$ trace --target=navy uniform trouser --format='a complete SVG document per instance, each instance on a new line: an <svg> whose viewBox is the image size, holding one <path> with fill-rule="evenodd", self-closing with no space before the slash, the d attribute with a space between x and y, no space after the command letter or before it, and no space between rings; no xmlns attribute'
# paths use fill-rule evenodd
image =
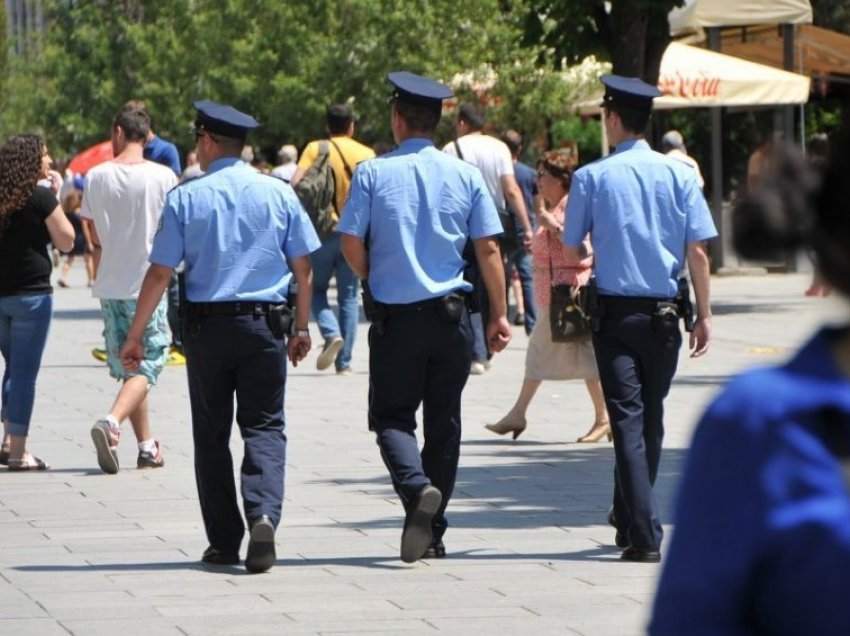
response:
<svg viewBox="0 0 850 636"><path fill-rule="evenodd" d="M244 527L237 501L232 458L229 445L234 413L234 394L237 403L235 416L244 444L244 456L241 468L241 489L245 517L249 523L266 514L276 527L280 521L283 497L286 444L283 409L286 372L285 341L273 339L264 316L242 315L206 315L193 320L186 332L185 346L194 439L196 480L202 514L209 543L212 547L229 552L238 551L244 534Z"/></svg>
<svg viewBox="0 0 850 636"><path fill-rule="evenodd" d="M663 421L663 403L676 370L682 338L677 322L673 322L674 329L663 330L653 326L652 316L645 314L628 314L603 318L593 340L601 382L612 427L615 455L614 515L619 533L628 538L629 545L637 548L657 550L661 544L663 532L652 488L657 476L664 432Z"/></svg>
<svg viewBox="0 0 850 636"><path fill-rule="evenodd" d="M447 526L445 510L454 488L459 458L461 435L461 395L468 378L472 356L473 335L468 313L465 309L458 323L443 322L434 306L389 315L381 335L373 325L369 331L370 354L369 426L376 434L382 458L390 474L394 488L407 510L423 486L431 484L442 493L442 504L434 519L434 537L439 540ZM415 415L421 403L423 410L423 431L424 443L420 453L415 433L416 425Z"/></svg>

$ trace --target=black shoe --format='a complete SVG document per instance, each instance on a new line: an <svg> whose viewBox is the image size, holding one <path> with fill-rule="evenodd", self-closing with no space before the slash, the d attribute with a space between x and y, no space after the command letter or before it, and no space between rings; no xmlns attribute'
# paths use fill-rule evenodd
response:
<svg viewBox="0 0 850 636"><path fill-rule="evenodd" d="M645 549L629 546L624 549L621 555L621 559L634 562L655 563L660 562L661 558L660 552L656 550Z"/></svg>
<svg viewBox="0 0 850 636"><path fill-rule="evenodd" d="M525 323L525 314L523 313L517 313L515 317L514 318L513 324L516 326L523 326Z"/></svg>
<svg viewBox="0 0 850 636"><path fill-rule="evenodd" d="M422 557L422 559L441 559L446 557L446 549L442 539L434 539Z"/></svg>
<svg viewBox="0 0 850 636"><path fill-rule="evenodd" d="M420 559L426 552L430 546L433 538L432 523L442 501L442 495L438 489L430 485L426 485L419 492L415 500L407 513L401 540L401 560L407 563L412 563Z"/></svg>
<svg viewBox="0 0 850 636"><path fill-rule="evenodd" d="M241 562L238 553L225 552L210 546L204 551L201 560L202 562L214 565L237 565Z"/></svg>
<svg viewBox="0 0 850 636"><path fill-rule="evenodd" d="M264 515L252 523L245 564L246 569L252 573L260 573L269 570L274 564L276 557L274 538L275 529L268 516Z"/></svg>
<svg viewBox="0 0 850 636"><path fill-rule="evenodd" d="M627 537L618 531L615 535L615 543L616 547L621 548L626 548L630 545Z"/></svg>

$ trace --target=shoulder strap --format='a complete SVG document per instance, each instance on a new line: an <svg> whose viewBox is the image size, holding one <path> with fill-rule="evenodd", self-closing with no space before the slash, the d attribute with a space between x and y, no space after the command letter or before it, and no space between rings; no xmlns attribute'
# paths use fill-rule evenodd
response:
<svg viewBox="0 0 850 636"><path fill-rule="evenodd" d="M463 154L459 145L459 141L458 140L454 140L453 142L458 156L462 161L465 161Z"/></svg>
<svg viewBox="0 0 850 636"><path fill-rule="evenodd" d="M318 143L318 156L317 158L329 153L328 141L324 140L320 140Z"/></svg>
<svg viewBox="0 0 850 636"><path fill-rule="evenodd" d="M337 144L332 139L327 140L332 144L337 151L344 165L345 171L350 182L353 176L353 172L348 163L344 155Z"/></svg>

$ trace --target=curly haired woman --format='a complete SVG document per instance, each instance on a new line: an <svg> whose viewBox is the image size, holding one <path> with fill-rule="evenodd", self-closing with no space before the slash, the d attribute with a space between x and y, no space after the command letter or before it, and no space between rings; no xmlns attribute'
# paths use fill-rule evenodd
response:
<svg viewBox="0 0 850 636"><path fill-rule="evenodd" d="M44 143L38 135L26 134L11 137L0 148L0 351L4 360L4 372L2 382L2 416L4 435L0 455L0 464L6 464L11 471L42 470L49 468L45 462L26 451L26 443L35 397L35 386L52 314L51 262L47 247L49 242L64 252L73 248L74 230L51 190L35 185L39 179L46 178L52 162Z"/></svg>

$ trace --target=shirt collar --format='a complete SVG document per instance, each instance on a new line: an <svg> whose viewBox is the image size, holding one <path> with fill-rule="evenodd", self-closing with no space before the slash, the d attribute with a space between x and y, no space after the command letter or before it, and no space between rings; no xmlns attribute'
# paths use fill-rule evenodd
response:
<svg viewBox="0 0 850 636"><path fill-rule="evenodd" d="M205 174L210 174L222 169L235 165L239 163L244 163L240 157L229 156L225 157L221 157L214 160L208 167Z"/></svg>
<svg viewBox="0 0 850 636"><path fill-rule="evenodd" d="M403 152L415 152L427 147L435 145L431 139L423 137L412 137L403 141L399 144L398 149Z"/></svg>
<svg viewBox="0 0 850 636"><path fill-rule="evenodd" d="M649 150L650 146L646 140L642 138L633 138L622 142L616 147L615 152L617 153L633 149Z"/></svg>

